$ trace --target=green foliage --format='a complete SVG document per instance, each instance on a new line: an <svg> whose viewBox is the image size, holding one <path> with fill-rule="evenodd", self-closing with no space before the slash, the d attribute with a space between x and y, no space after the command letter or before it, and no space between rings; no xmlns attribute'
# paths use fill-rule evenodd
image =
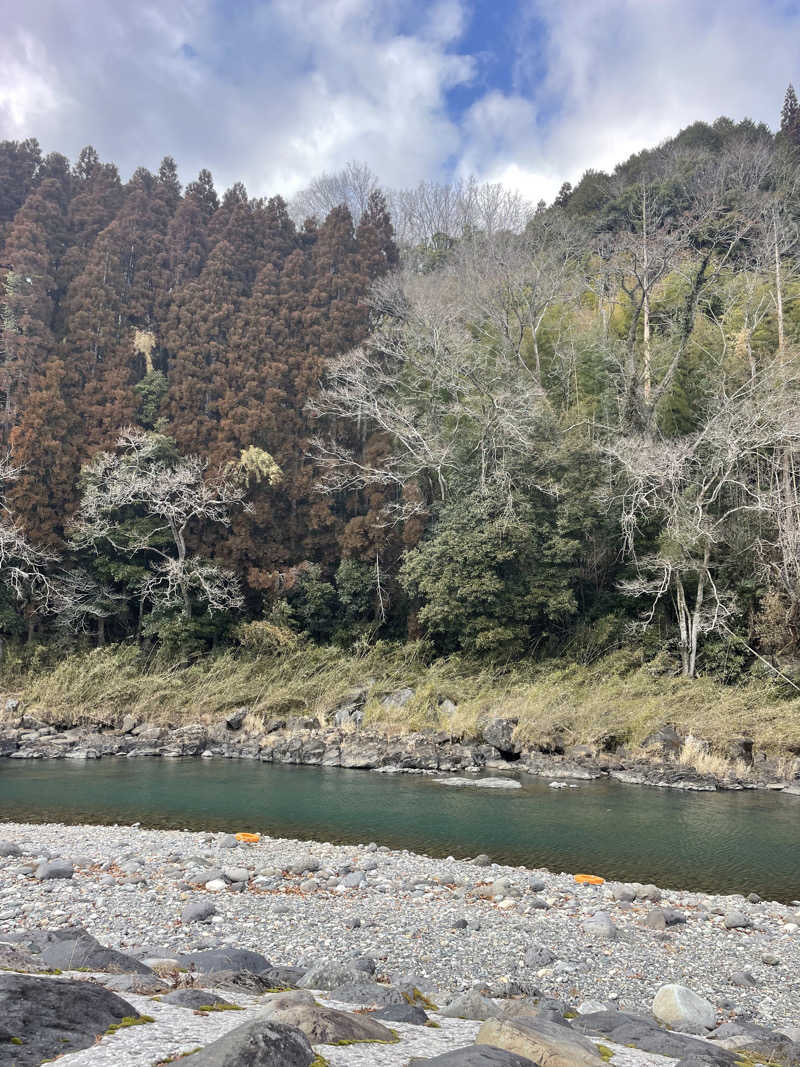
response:
<svg viewBox="0 0 800 1067"><path fill-rule="evenodd" d="M140 405L139 418L141 425L146 429L154 430L158 426L164 399L168 390L167 378L161 370L155 369L147 373L136 385L134 389L139 398Z"/></svg>
<svg viewBox="0 0 800 1067"><path fill-rule="evenodd" d="M407 592L419 601L418 622L444 652L459 649L485 654L517 655L527 653L576 612L577 543L562 535L553 521L551 500L520 501L513 516L505 513L502 501L475 495L443 509L429 539L407 554L401 569L401 580Z"/></svg>

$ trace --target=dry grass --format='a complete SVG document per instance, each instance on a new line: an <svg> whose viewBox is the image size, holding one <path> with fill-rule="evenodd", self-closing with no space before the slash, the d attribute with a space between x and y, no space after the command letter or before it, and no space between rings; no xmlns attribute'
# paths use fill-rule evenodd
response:
<svg viewBox="0 0 800 1067"><path fill-rule="evenodd" d="M707 742L701 740L689 734L684 743L676 761L679 766L687 767L696 771L700 774L712 775L722 779L746 779L753 776L753 768L743 760L730 760L712 752Z"/></svg>
<svg viewBox="0 0 800 1067"><path fill-rule="evenodd" d="M455 737L475 737L484 721L497 716L518 717L517 737L523 742L540 743L557 736L564 744L607 745L611 739L634 747L664 722L673 722L681 733L709 743L688 746L681 757L687 766L708 767L732 736L752 736L756 747L779 754L800 743L800 698L789 699L768 679L753 679L740 686L724 686L711 679L688 680L653 672L638 661L634 652L617 652L587 667L578 664L521 662L508 666L479 664L457 656L428 661L421 646L383 643L359 653L306 645L261 655L231 650L186 666L166 665L127 645L68 655L54 667L4 679L6 689L17 689L45 718L66 723L117 722L128 712L159 724L211 720L237 706L249 707L248 726L256 727L271 718L297 714L315 715L322 720L356 688L367 691L365 722L373 728L394 734L420 730L443 730ZM405 687L413 688L414 696L402 707L385 706L383 697Z"/></svg>

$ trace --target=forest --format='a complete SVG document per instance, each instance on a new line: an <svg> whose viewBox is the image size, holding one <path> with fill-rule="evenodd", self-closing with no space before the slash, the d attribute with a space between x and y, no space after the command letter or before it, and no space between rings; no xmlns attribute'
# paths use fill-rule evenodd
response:
<svg viewBox="0 0 800 1067"><path fill-rule="evenodd" d="M7 662L55 662L69 652L113 643L186 664L239 649L242 656L278 655L300 643L346 650L414 645L430 660L456 655L495 664L561 659L586 664L624 648L669 674L736 684L755 672L794 689L800 684L800 106L790 86L776 132L748 120L699 122L605 173L590 171L549 204L528 205L514 192L470 181L387 190L362 163L322 176L291 200L251 198L240 183L219 195L207 170L182 189L172 158L123 180L90 146L73 162L30 141L0 143L0 479L0 629Z"/></svg>

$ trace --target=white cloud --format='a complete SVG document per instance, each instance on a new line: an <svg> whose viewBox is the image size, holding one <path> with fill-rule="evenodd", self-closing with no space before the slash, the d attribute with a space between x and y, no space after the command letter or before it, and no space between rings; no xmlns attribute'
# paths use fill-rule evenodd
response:
<svg viewBox="0 0 800 1067"><path fill-rule="evenodd" d="M516 186L532 199L552 197L564 179L576 180L587 166L607 169L641 147L655 144L695 119L746 115L775 124L786 82L799 77L795 44L800 36L800 9L764 0L520 0L507 38L475 42L475 57L458 50L473 9L494 0L277 0L223 5L217 0L139 0L84 0L75 6L60 0L31 0L6 16L0 43L0 137L38 136L44 147L74 156L88 142L128 173L140 163L154 168L163 154L175 155L185 180L209 165L221 187L242 178L254 194L292 193L320 171L336 169L352 158L366 161L390 187L470 173ZM498 65L513 70L513 89L477 88L477 74L494 48ZM448 111L448 92L457 87L474 95L460 117Z"/></svg>

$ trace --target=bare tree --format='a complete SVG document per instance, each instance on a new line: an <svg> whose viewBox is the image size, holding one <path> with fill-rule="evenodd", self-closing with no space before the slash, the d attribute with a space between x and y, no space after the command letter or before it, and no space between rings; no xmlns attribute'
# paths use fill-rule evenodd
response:
<svg viewBox="0 0 800 1067"><path fill-rule="evenodd" d="M141 588L142 597L156 608L172 607L179 603L185 615L190 617L193 594L209 613L237 608L243 601L235 578L225 570L188 552L187 539L191 524L216 523L228 526L234 509L250 509L245 501L246 483L239 471L229 468L210 475L207 461L196 456L170 458L163 437L130 427L119 436L116 452L100 452L84 470L81 504L72 529L73 542L77 548L98 548L104 541L125 556L143 553L155 559Z"/></svg>
<svg viewBox="0 0 800 1067"><path fill-rule="evenodd" d="M517 191L507 189L499 183L480 183L472 177L450 183L420 182L415 188L390 190L387 196L398 241L402 246L429 245L438 236L443 235L456 240L476 232L492 235L504 231L520 233L533 214L533 207Z"/></svg>
<svg viewBox="0 0 800 1067"><path fill-rule="evenodd" d="M343 205L348 208L356 225L367 207L370 195L380 188L377 177L365 162L349 161L341 170L334 172L324 172L293 197L290 206L290 211L296 223L301 224L307 218L323 219L336 207Z"/></svg>
<svg viewBox="0 0 800 1067"><path fill-rule="evenodd" d="M606 444L606 452L616 465L619 504L626 547L639 575L621 586L628 595L649 597L650 605L642 620L645 626L651 621L661 599L670 597L678 627L683 674L695 677L699 636L723 627L734 606L732 592L726 587L721 564L727 548L753 555L764 541L765 531L780 528L779 480L764 484L763 471L788 449L794 454L800 453L800 382L777 363L729 397L721 396L701 431L672 441L657 440L650 434L621 437ZM636 551L644 525L656 520L661 530L657 550L640 557Z"/></svg>

